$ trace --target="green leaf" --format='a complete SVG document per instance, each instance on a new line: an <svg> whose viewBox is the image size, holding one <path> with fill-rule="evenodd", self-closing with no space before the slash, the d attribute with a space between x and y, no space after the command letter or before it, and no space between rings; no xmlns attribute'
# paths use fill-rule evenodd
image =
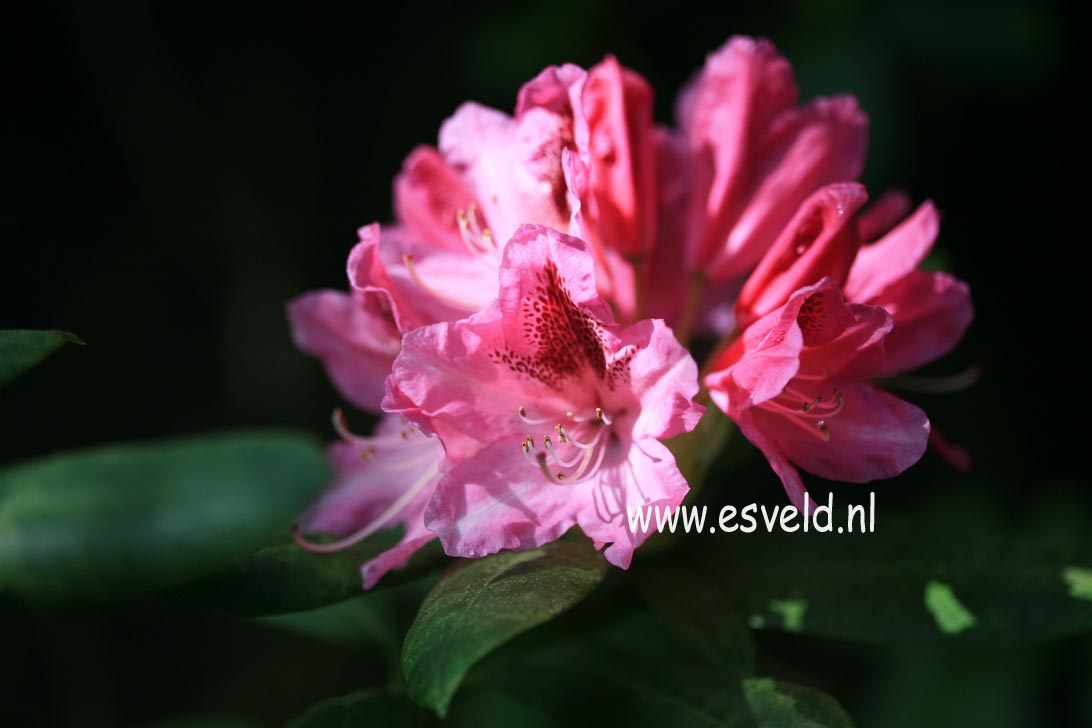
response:
<svg viewBox="0 0 1092 728"><path fill-rule="evenodd" d="M1013 535L1001 539L967 526L938 530L882 518L873 533L786 533L716 534L679 555L685 567L657 563L655 569L671 573L678 593L693 588L713 588L719 593L721 608L741 612L753 628L769 628L872 643L948 642L1015 645L1092 631L1092 601L1085 598L1074 577L1092 564L1092 553L1079 547L1050 545L1045 538L1021 539Z"/></svg>
<svg viewBox="0 0 1092 728"><path fill-rule="evenodd" d="M604 576L606 561L585 541L575 542L555 542L539 549L517 552L502 552L489 557L461 562L443 577L425 600L404 642L402 662L410 696L443 716L453 695L467 670L484 656L513 637L569 609L591 592Z"/></svg>
<svg viewBox="0 0 1092 728"><path fill-rule="evenodd" d="M144 590L167 586L205 574L257 549L291 521L326 482L328 471L321 447L309 438L283 433L236 433L182 439L147 445L119 445L54 456L0 471L0 589L48 599L111 595L119 591Z"/></svg>
<svg viewBox="0 0 1092 728"><path fill-rule="evenodd" d="M164 592L166 598L197 608L237 616L256 617L299 612L326 606L360 595L362 590L361 565L396 544L401 539L398 529L376 534L357 545L341 551L327 554L309 552L290 541L262 549L229 565L226 569ZM437 543L431 543L417 553L405 568L387 573L375 588L381 589L407 582L438 569L444 557Z"/></svg>
<svg viewBox="0 0 1092 728"><path fill-rule="evenodd" d="M427 724L428 715L403 694L391 689L368 689L319 703L288 723L288 728L355 728L362 725L371 728L413 728Z"/></svg>
<svg viewBox="0 0 1092 728"><path fill-rule="evenodd" d="M84 344L75 334L59 331L21 330L0 330L0 386L6 384L48 356L65 343Z"/></svg>
<svg viewBox="0 0 1092 728"><path fill-rule="evenodd" d="M827 695L814 689L766 678L753 678L743 681L743 692L757 728L852 728L852 721L839 704Z"/></svg>

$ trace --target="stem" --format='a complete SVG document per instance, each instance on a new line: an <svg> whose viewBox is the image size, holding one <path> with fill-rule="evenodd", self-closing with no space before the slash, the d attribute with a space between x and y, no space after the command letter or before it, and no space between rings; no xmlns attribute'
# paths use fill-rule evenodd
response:
<svg viewBox="0 0 1092 728"><path fill-rule="evenodd" d="M629 257L629 262L633 270L635 295L634 306L635 304L634 317L634 321L640 321L644 319L647 308L647 294L646 287L647 277L646 264L647 257L640 255Z"/></svg>

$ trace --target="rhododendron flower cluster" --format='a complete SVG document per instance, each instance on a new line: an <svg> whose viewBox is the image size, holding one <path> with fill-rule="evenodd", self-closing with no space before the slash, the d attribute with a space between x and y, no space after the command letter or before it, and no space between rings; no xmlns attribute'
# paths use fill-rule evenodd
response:
<svg viewBox="0 0 1092 728"><path fill-rule="evenodd" d="M790 65L768 41L737 37L709 56L703 69L679 96L676 128L657 124L649 82L611 57L588 70L571 65L548 67L519 91L513 115L468 102L440 127L438 146L413 149L393 183L395 222L363 227L348 260L349 290L308 293L289 304L289 316L297 346L322 360L332 382L352 405L383 416L371 438L351 434L339 414L334 423L343 439L329 449L337 478L301 520L298 543L319 552L344 548L380 530L402 526L401 543L362 566L366 588L436 537L449 555L469 557L542 545L576 526L623 569L645 536L626 529L626 510L648 505L678 506L690 488L665 440L696 429L707 402L723 410L764 454L798 507L808 498L799 470L836 480L863 482L896 476L922 457L931 428L925 412L882 389L884 378L931 361L955 347L973 317L967 286L945 273L918 270L939 234L938 211L928 202L910 215L906 196L892 192L868 207L866 190L855 181L864 167L868 119L851 96L800 101ZM700 369L686 347L696 338L712 339L712 354ZM316 543L319 532L339 538Z"/></svg>

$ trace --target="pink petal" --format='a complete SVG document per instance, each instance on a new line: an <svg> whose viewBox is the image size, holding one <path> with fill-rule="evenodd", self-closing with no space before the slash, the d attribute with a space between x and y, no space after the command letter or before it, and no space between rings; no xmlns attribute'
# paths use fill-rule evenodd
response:
<svg viewBox="0 0 1092 728"><path fill-rule="evenodd" d="M443 158L436 149L421 145L409 155L394 183L394 205L397 218L420 238L464 254L467 248L461 237L456 217L458 212L471 210L475 202L472 192L462 178Z"/></svg>
<svg viewBox="0 0 1092 728"><path fill-rule="evenodd" d="M862 483L896 476L918 461L926 449L930 427L928 419L922 410L867 383L845 382L837 385L844 402L841 411L825 420L830 439L824 443L817 430L788 422L785 416L755 408L749 412L755 427L759 429L797 466L818 476L837 481Z"/></svg>
<svg viewBox="0 0 1092 728"><path fill-rule="evenodd" d="M379 252L388 281L391 298L410 329L440 321L458 320L484 306L496 296L499 253L490 252L472 253L465 245L460 249L446 248L413 236L398 228L386 228L379 243Z"/></svg>
<svg viewBox="0 0 1092 728"><path fill-rule="evenodd" d="M454 468L442 479L425 513L425 525L437 534L449 556L480 557L505 549L529 549L557 539L576 524L599 545L611 543L604 556L621 569L629 566L633 551L649 534L629 532L625 509L644 505L677 506L689 490L669 450L656 440L648 439L627 447L627 451L591 481L572 485L553 485L521 456L517 442L497 442Z"/></svg>
<svg viewBox="0 0 1092 728"><path fill-rule="evenodd" d="M888 286L916 269L932 249L939 231L939 215L932 202L925 202L913 214L875 243L862 247L851 269L845 286L846 294L853 300L870 303Z"/></svg>
<svg viewBox="0 0 1092 728"><path fill-rule="evenodd" d="M583 502L578 515L578 523L585 534L598 544L611 543L603 553L609 563L623 569L628 569L635 549L645 542L650 533L630 532L626 510L645 507L665 509L678 507L689 491L689 486L677 466L673 455L666 446L651 437L636 440L630 447L627 460L603 469L592 503Z"/></svg>
<svg viewBox="0 0 1092 728"><path fill-rule="evenodd" d="M857 178L863 167L867 144L867 118L853 97L841 96L828 99L818 99L799 109L785 113L758 142L747 185L731 200L735 208L725 207L721 217L732 221L731 227L721 226L726 236L714 249L709 276L715 280L726 280L744 273L760 259L805 199L816 190L825 185Z"/></svg>
<svg viewBox="0 0 1092 728"><path fill-rule="evenodd" d="M747 280L736 302L736 319L741 328L783 304L792 292L826 277L838 285L843 284L859 248L859 237L855 214L868 198L864 186L852 183L830 185L813 194L801 207Z"/></svg>
<svg viewBox="0 0 1092 728"><path fill-rule="evenodd" d="M562 164L562 150L573 137L572 120L540 107L529 108L517 121L501 112L468 102L445 122L440 133L440 150L448 161L469 183L496 240L507 240L521 223L537 223L559 228L567 227L569 215Z"/></svg>
<svg viewBox="0 0 1092 728"><path fill-rule="evenodd" d="M763 453L775 474L779 477L792 505L802 512L805 508L805 501L810 502L808 508L809 512L814 512L814 503L803 483L799 472L776 443L765 435L760 425L756 424L752 415L755 410L747 410L737 421L741 431L747 439Z"/></svg>
<svg viewBox="0 0 1092 728"><path fill-rule="evenodd" d="M398 525L403 525L402 538L398 544L362 565L364 588L369 589L388 571L402 566L420 548L436 536L424 527L423 512L439 480L443 450L438 441L426 437L397 418L389 417L381 421L374 437L358 439L352 443L336 443L329 448L328 456L334 467L335 478L318 502L300 520L304 533L323 533L345 536L368 526L373 531L388 530Z"/></svg>
<svg viewBox="0 0 1092 728"><path fill-rule="evenodd" d="M858 216L858 220L862 243L872 243L887 233L907 215L912 209L911 199L905 192L898 190L891 190L884 193L876 200L867 206Z"/></svg>
<svg viewBox="0 0 1092 728"><path fill-rule="evenodd" d="M588 155L589 177L589 195L586 212L603 245L618 252L622 257L631 258L650 252L656 225L656 191L655 149L653 137L653 95L651 87L640 75L622 67L615 58L609 57L589 72L583 91L583 107L589 130Z"/></svg>
<svg viewBox="0 0 1092 728"><path fill-rule="evenodd" d="M454 467L440 481L424 515L425 526L438 536L448 555L475 558L494 553L502 549L523 549L532 548L557 539L576 523L577 503L589 501L593 482L565 486L555 485L546 480L542 473L522 456L519 436L510 439L500 439Z"/></svg>
<svg viewBox="0 0 1092 728"><path fill-rule="evenodd" d="M305 294L289 303L287 311L294 342L299 349L321 360L331 381L344 397L358 407L377 412L384 393L383 382L400 349L400 335L392 320L388 305L384 306L380 294L362 294L355 297L329 289Z"/></svg>
<svg viewBox="0 0 1092 728"><path fill-rule="evenodd" d="M894 320L894 327L885 340L886 362L886 374L906 372L939 358L953 349L962 338L974 317L969 286L944 272L913 271L894 284L886 288L876 297L875 302L890 312Z"/></svg>
<svg viewBox="0 0 1092 728"><path fill-rule="evenodd" d="M625 330L620 336L620 347L636 347L636 352L629 360L629 381L633 390L640 393L640 412L633 427L634 437L669 438L694 429L704 413L704 408L692 401L699 391L697 364L663 321L646 319Z"/></svg>

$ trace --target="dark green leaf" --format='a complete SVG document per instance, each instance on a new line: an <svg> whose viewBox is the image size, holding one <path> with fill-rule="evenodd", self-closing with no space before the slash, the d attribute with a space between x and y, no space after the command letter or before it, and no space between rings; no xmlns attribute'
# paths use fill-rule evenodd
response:
<svg viewBox="0 0 1092 728"><path fill-rule="evenodd" d="M363 725L372 728L412 728L430 723L429 715L398 691L386 689L370 689L325 701L314 706L290 722L288 728L356 728Z"/></svg>
<svg viewBox="0 0 1092 728"><path fill-rule="evenodd" d="M58 331L18 330L0 330L0 386L4 385L40 361L44 359L65 343L84 344L75 334Z"/></svg>
<svg viewBox="0 0 1092 728"><path fill-rule="evenodd" d="M397 618L392 594L389 590L370 593L314 610L258 618L261 623L298 633L324 642L355 647L372 646L397 654L401 636L397 628Z"/></svg>
<svg viewBox="0 0 1092 728"><path fill-rule="evenodd" d="M587 595L603 578L606 561L586 542L554 542L542 548L519 552L502 552L486 558L461 562L444 576L425 600L405 640L402 661L410 696L442 716L466 671L481 658L511 638L569 609Z"/></svg>
<svg viewBox="0 0 1092 728"><path fill-rule="evenodd" d="M532 651L508 655L485 664L483 681L515 696L531 708L547 715L563 725L687 726L733 728L769 728L773 726L827 725L816 720L845 715L833 700L817 692L792 686L791 692L769 696L763 682L747 679L738 666L708 660L691 644L673 639L651 615L629 612L602 629ZM795 722L774 720L790 714L788 709L796 707ZM831 726L845 726L849 723L829 722ZM778 690L790 690L777 682ZM772 701L771 697L784 697L783 701Z"/></svg>
<svg viewBox="0 0 1092 728"><path fill-rule="evenodd" d="M108 595L119 591L153 589L200 576L254 551L290 522L324 484L329 474L321 448L308 438L282 433L237 433L176 440L158 444L114 446L55 456L0 471L0 588L32 596L53 598Z"/></svg>
<svg viewBox="0 0 1092 728"><path fill-rule="evenodd" d="M291 542L268 547L237 561L222 571L163 593L167 598L195 607L238 616L256 617L305 611L333 604L360 595L362 590L361 565L398 542L400 537L397 530L376 534L359 544L339 552L324 554L308 552ZM438 568L444 555L434 542L418 552L404 569L387 573L375 588L380 589L409 581Z"/></svg>
<svg viewBox="0 0 1092 728"><path fill-rule="evenodd" d="M682 557L687 566L681 570L665 563L660 567L682 582L673 589L686 590L686 583L719 590L721 604L745 614L750 626L877 643L942 642L1020 644L1092 631L1092 593L1084 586L1092 583L1092 553L1069 546L1051 547L1041 539L997 538L966 525L941 531L883 519L872 533L786 533L718 534Z"/></svg>
<svg viewBox="0 0 1092 728"><path fill-rule="evenodd" d="M827 695L813 689L768 678L753 678L743 681L743 692L757 728L852 728L852 721L839 704Z"/></svg>

